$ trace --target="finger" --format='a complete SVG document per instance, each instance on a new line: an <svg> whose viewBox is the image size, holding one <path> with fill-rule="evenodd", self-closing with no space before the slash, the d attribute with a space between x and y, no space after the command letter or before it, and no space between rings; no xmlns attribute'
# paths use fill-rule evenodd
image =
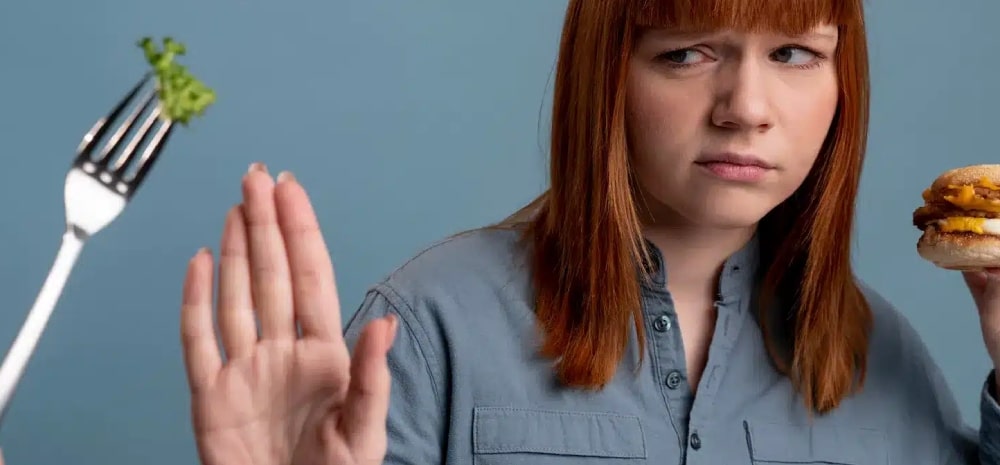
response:
<svg viewBox="0 0 1000 465"><path fill-rule="evenodd" d="M980 291L986 283L987 277L986 273L982 271L963 271L962 274L964 280L969 288L974 291Z"/></svg>
<svg viewBox="0 0 1000 465"><path fill-rule="evenodd" d="M279 175L275 193L278 220L286 245L291 276L295 315L304 335L329 340L341 337L341 316L333 268L327 248L307 193L290 173L285 172Z"/></svg>
<svg viewBox="0 0 1000 465"><path fill-rule="evenodd" d="M220 250L218 308L218 318L222 342L227 355L230 359L250 356L258 338L257 329L253 308L245 222L241 206L235 206L227 213Z"/></svg>
<svg viewBox="0 0 1000 465"><path fill-rule="evenodd" d="M964 282L969 290L975 304L977 310L981 311L983 306L982 304L983 290L985 286L986 275L980 271L963 271L962 274Z"/></svg>
<svg viewBox="0 0 1000 465"><path fill-rule="evenodd" d="M983 298L989 301L992 300L996 300L1000 291L1000 271L996 268L985 268L981 273L981 282Z"/></svg>
<svg viewBox="0 0 1000 465"><path fill-rule="evenodd" d="M244 199L243 208L245 215L252 286L251 291L253 302L261 327L261 339L286 339L295 338L296 334L293 311L290 279L285 247L277 221L273 192L274 182L261 165L255 164L244 178L242 186Z"/></svg>
<svg viewBox="0 0 1000 465"><path fill-rule="evenodd" d="M387 361L387 355L398 328L398 320L393 314L386 318L375 320L367 325L358 341L351 363L351 380L345 405L345 421L341 424L342 432L346 437L353 451L361 451L365 454L383 452L386 446L385 426L389 405L391 379Z"/></svg>
<svg viewBox="0 0 1000 465"><path fill-rule="evenodd" d="M213 266L211 253L203 248L190 260L184 285L181 315L181 337L190 390L194 392L209 386L221 368L221 357L215 335L212 314Z"/></svg>

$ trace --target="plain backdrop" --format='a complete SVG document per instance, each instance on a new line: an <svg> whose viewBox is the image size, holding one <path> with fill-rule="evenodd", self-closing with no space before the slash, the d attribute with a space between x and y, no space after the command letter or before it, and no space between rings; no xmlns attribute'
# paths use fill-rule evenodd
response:
<svg viewBox="0 0 1000 465"><path fill-rule="evenodd" d="M91 1L11 0L0 3L0 348L8 348L51 264L63 226L62 181L80 137L146 68L136 41L143 36L174 36L190 48L183 62L218 92L218 102L206 116L177 134L150 179L125 214L86 246L0 433L7 464L166 465L196 462L178 332L179 293L186 261L201 245L217 246L225 211L239 199L239 180L250 162L261 159L274 170L291 169L310 191L337 267L346 317L356 308L365 289L422 247L453 232L499 219L538 194L545 186L550 90L565 0L428 1L339 0ZM996 161L1000 35L989 32L1000 13L1000 2L981 0L882 0L868 3L874 96L869 154L859 202L855 257L859 275L897 305L920 331L943 370L970 424L978 425L978 395L989 368L973 304L959 275L937 269L917 257L914 245L919 232L909 223L923 188L941 171L955 166Z"/></svg>

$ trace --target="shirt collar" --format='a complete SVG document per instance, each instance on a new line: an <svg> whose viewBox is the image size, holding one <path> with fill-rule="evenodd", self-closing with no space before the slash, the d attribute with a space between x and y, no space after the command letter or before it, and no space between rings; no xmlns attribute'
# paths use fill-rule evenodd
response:
<svg viewBox="0 0 1000 465"><path fill-rule="evenodd" d="M717 292L717 301L726 302L736 300L752 292L757 282L757 274L760 263L759 239L756 232L747 243L726 259L720 277ZM663 264L663 257L658 247L645 238L644 243L650 258L650 262L645 263L644 269L648 278L643 280L645 287L660 292L666 292L666 268Z"/></svg>

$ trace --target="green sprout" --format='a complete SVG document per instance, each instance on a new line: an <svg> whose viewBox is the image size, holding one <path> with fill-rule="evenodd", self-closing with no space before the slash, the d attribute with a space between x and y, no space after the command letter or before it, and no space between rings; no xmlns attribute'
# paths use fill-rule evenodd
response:
<svg viewBox="0 0 1000 465"><path fill-rule="evenodd" d="M178 122L186 126L193 117L203 115L206 108L215 102L216 98L215 92L193 76L186 67L175 62L174 58L186 54L186 47L182 43L174 41L171 37L167 37L162 40L163 47L159 50L151 37L145 37L137 43L143 49L147 61L152 67L157 80L157 88L162 114L168 119Z"/></svg>

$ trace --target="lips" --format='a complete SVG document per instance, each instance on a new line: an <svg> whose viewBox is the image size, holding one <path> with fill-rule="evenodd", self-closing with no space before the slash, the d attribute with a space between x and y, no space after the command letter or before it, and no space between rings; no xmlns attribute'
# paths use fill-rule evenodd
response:
<svg viewBox="0 0 1000 465"><path fill-rule="evenodd" d="M763 180L768 173L775 168L774 165L752 155L732 153L722 153L700 157L695 163L713 176L727 181L743 183L753 183Z"/></svg>
<svg viewBox="0 0 1000 465"><path fill-rule="evenodd" d="M698 159L695 163L702 165L717 164L734 165L740 167L750 167L762 169L775 169L774 165L756 156L749 154L743 154L731 152L706 155Z"/></svg>

